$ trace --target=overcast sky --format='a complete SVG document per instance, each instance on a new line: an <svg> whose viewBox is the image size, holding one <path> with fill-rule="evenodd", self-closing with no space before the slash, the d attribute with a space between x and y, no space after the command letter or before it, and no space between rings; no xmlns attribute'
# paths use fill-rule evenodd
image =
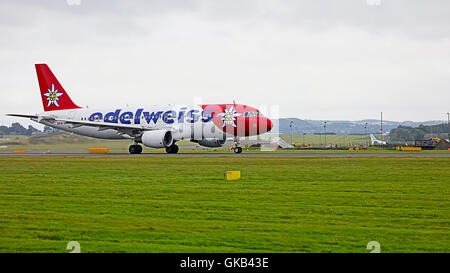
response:
<svg viewBox="0 0 450 273"><path fill-rule="evenodd" d="M42 110L34 63L47 63L71 97L79 106L101 107L131 105L176 104L191 104L196 96L206 103L239 103L253 105L279 105L280 117L297 117L303 119L356 120L379 117L381 110L387 120L446 120L446 113L450 111L450 1L398 0L321 0L302 1L228 0L216 1L164 0L158 1L80 0L57 0L33 1L1 0L0 5L0 121L8 123L15 120L3 117L5 113L36 113Z"/></svg>

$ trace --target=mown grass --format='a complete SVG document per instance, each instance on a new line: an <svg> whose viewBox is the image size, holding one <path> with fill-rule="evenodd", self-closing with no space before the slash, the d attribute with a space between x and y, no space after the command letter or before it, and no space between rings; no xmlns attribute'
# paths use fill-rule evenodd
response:
<svg viewBox="0 0 450 273"><path fill-rule="evenodd" d="M11 158L1 157L0 162L0 252L65 252L67 242L75 240L81 243L81 252L368 252L366 246L369 241L379 241L382 252L450 252L450 185L449 158L167 158L84 158L80 157L54 158ZM224 181L222 172L226 170L240 170L243 178L237 181Z"/></svg>
<svg viewBox="0 0 450 273"><path fill-rule="evenodd" d="M325 135L308 135L292 135L292 142L290 134L281 134L280 137L288 143L308 144L313 147L324 146L326 141L326 145L349 146L358 145L363 146L370 145L371 141L369 135ZM378 135L377 138L381 138Z"/></svg>

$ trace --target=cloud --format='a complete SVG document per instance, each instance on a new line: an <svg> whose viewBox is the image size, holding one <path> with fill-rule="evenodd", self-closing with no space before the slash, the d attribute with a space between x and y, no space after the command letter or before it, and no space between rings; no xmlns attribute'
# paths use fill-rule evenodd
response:
<svg viewBox="0 0 450 273"><path fill-rule="evenodd" d="M1 1L0 6L0 56L4 63L0 67L1 85L0 107L6 112L36 113L42 110L33 63L45 62L49 65L74 100L81 105L105 107L127 104L190 103L194 97L202 97L204 102L214 103L235 101L252 105L279 104L282 117L291 116L314 119L353 119L376 118L382 110L387 118L394 120L415 120L440 119L448 112L450 64L449 39L450 17L446 14L450 4L443 0L431 5L423 1L382 1L380 6L368 6L365 1L117 1L84 1L79 5L70 6L64 1Z"/></svg>

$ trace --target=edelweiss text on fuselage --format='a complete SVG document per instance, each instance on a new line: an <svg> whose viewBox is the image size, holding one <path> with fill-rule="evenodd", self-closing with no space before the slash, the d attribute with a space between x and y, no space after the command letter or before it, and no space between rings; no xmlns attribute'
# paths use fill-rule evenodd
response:
<svg viewBox="0 0 450 273"><path fill-rule="evenodd" d="M105 122L113 123L130 124L133 120L133 124L141 124L141 119L149 124L152 122L156 124L160 118L165 124L182 123L195 123L199 121L206 122L212 121L214 114L211 110L206 110L202 111L194 109L190 110L186 107L182 107L178 113L174 110L152 112L146 111L142 108L137 109L135 113L129 111L121 112L121 108L111 112L104 114L100 112L96 112L90 115L89 121L97 121L101 120Z"/></svg>

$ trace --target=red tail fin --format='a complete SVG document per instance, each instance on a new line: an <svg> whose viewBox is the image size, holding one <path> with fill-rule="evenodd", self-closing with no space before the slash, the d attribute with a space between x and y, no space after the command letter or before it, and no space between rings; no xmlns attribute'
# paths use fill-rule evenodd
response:
<svg viewBox="0 0 450 273"><path fill-rule="evenodd" d="M40 88L43 105L45 111L61 110L70 109L76 109L80 107L75 104L64 89L46 64L35 64L37 74Z"/></svg>

